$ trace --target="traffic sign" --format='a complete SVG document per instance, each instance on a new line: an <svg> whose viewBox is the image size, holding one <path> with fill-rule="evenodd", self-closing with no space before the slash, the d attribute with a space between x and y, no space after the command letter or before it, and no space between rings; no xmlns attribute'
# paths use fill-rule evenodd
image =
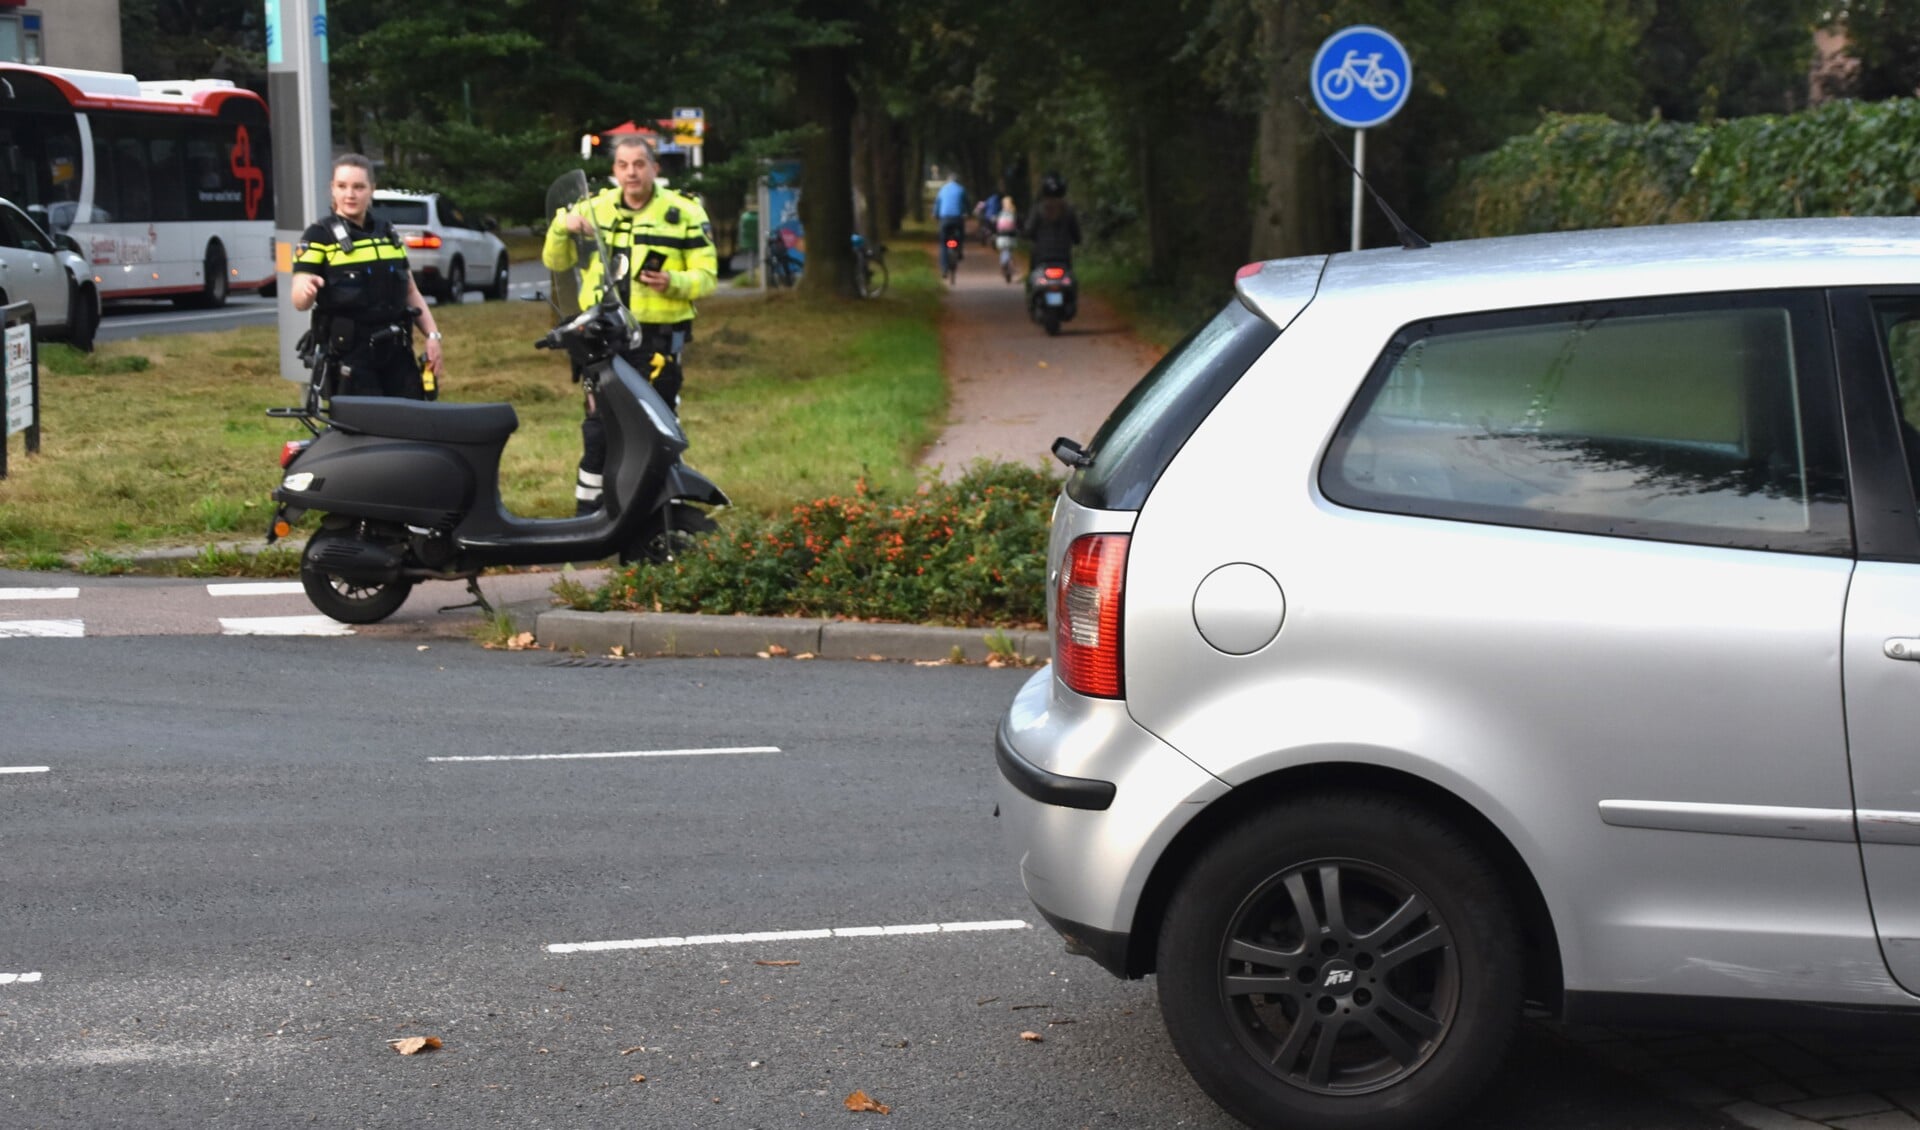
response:
<svg viewBox="0 0 1920 1130"><path fill-rule="evenodd" d="M1403 46L1387 31L1368 25L1355 25L1333 33L1318 49L1311 68L1312 93L1321 110L1338 124L1356 129L1366 129L1386 123L1404 104L1411 87L1411 59Z"/></svg>

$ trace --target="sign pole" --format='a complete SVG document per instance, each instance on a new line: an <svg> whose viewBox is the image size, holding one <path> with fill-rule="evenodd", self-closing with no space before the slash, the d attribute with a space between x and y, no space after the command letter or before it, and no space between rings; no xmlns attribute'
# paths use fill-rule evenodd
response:
<svg viewBox="0 0 1920 1130"><path fill-rule="evenodd" d="M328 187L332 149L325 0L265 0L269 105L273 138L276 283L281 377L303 383L310 379L294 348L310 320L292 307L292 264L294 249L309 222L331 211Z"/></svg>
<svg viewBox="0 0 1920 1130"><path fill-rule="evenodd" d="M1362 129L1355 129L1354 162L1355 170L1352 192L1351 231L1351 250L1356 251L1361 250L1364 182L1365 144L1366 131Z"/></svg>

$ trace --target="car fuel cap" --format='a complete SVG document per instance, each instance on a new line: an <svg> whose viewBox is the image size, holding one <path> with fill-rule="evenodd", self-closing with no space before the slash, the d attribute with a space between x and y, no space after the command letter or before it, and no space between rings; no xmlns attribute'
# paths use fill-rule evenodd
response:
<svg viewBox="0 0 1920 1130"><path fill-rule="evenodd" d="M1199 633L1214 648L1229 655L1245 655L1260 650L1276 637L1285 616L1285 598L1278 581L1262 568L1248 563L1234 563L1215 569L1199 584L1193 600L1193 617Z"/></svg>

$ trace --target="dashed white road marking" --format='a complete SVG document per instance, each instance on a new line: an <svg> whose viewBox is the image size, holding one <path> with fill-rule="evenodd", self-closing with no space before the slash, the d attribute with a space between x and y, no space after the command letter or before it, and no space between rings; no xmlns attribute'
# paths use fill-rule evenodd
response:
<svg viewBox="0 0 1920 1130"><path fill-rule="evenodd" d="M486 755L429 757L428 762L489 762L663 757L733 754L760 754L781 752L780 747L762 746L640 751L512 755Z"/></svg>
<svg viewBox="0 0 1920 1130"><path fill-rule="evenodd" d="M61 619L57 620L14 620L0 621L0 638L80 638L84 636L84 622L79 619Z"/></svg>
<svg viewBox="0 0 1920 1130"><path fill-rule="evenodd" d="M254 596L299 594L304 592L304 585L300 582L274 581L268 582L208 583L207 588L208 594L215 597L236 596Z"/></svg>
<svg viewBox="0 0 1920 1130"><path fill-rule="evenodd" d="M39 972L29 972L25 973L0 973L0 985L19 983L37 983L41 981L43 975Z"/></svg>
<svg viewBox="0 0 1920 1130"><path fill-rule="evenodd" d="M0 766L0 774L15 774L46 773L51 771L49 766L24 766L10 767Z"/></svg>
<svg viewBox="0 0 1920 1130"><path fill-rule="evenodd" d="M314 636L343 636L355 634L350 626L321 615L296 616L233 618L224 617L218 618L224 635Z"/></svg>
<svg viewBox="0 0 1920 1130"><path fill-rule="evenodd" d="M864 937L880 937L1031 929L1030 924L1022 920L960 922L780 931L549 944L543 948L548 952L558 954L733 944Z"/></svg>
<svg viewBox="0 0 1920 1130"><path fill-rule="evenodd" d="M78 599L79 589L76 585L68 587L0 587L0 600L72 599Z"/></svg>

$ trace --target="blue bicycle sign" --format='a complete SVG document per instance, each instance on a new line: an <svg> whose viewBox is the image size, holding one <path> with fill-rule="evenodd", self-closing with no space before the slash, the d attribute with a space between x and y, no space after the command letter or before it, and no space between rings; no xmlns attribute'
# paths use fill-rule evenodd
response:
<svg viewBox="0 0 1920 1130"><path fill-rule="evenodd" d="M1362 25L1344 28L1330 36L1319 48L1312 65L1312 91L1322 111L1339 124L1358 130L1380 125L1392 117L1404 103L1411 84L1411 61L1405 49L1392 35L1376 27Z"/></svg>

